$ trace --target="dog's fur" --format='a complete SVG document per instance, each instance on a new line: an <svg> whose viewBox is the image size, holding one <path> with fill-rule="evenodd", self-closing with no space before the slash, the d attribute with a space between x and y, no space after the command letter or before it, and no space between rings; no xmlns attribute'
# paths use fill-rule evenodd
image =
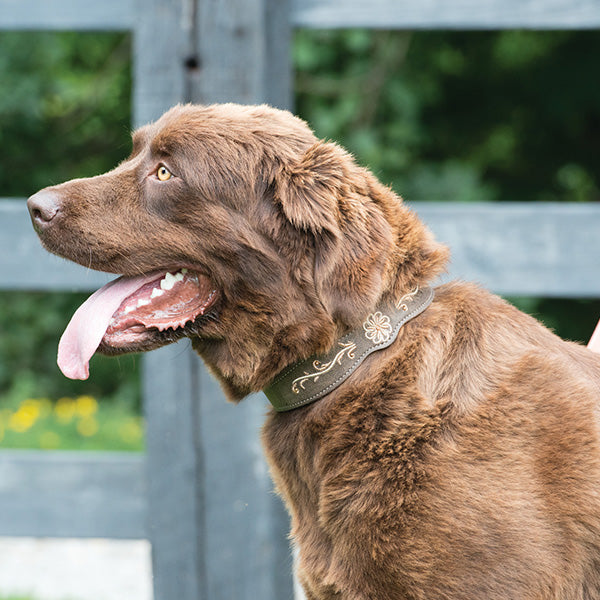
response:
<svg viewBox="0 0 600 600"><path fill-rule="evenodd" d="M438 287L433 305L405 326L393 346L371 355L345 383L318 402L290 412L269 414L262 436L275 482L291 513L293 538L299 547L299 576L309 600L489 599L600 599L600 453L599 436L600 358L577 344L564 342L533 319L475 285L457 282ZM59 211L40 237L48 249L91 268L129 275L185 266L209 275L220 295L209 314L175 332L154 332L148 342L126 350L143 352L186 334L234 401L264 387L284 366L330 348L338 336L359 325L376 306L433 280L445 267L447 253L395 194L335 144L318 141L303 122L287 113L262 106L179 106L135 133L132 157L107 174L49 188L60 200ZM156 181L156 168L162 162L177 176L166 182Z"/></svg>

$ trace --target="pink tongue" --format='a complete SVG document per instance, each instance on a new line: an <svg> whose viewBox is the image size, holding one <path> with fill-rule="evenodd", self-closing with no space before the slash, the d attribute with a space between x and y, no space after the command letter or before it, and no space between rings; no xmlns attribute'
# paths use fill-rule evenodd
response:
<svg viewBox="0 0 600 600"><path fill-rule="evenodd" d="M59 342L57 363L63 374L72 379L87 379L89 375L89 361L98 347L104 335L112 317L124 300L142 286L158 278L160 273L133 277L121 277L107 284L98 290L83 303L74 314L63 334Z"/></svg>

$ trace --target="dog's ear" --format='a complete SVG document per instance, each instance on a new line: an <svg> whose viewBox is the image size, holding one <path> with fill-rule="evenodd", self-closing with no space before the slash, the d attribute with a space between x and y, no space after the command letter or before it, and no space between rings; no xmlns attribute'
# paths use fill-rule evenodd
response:
<svg viewBox="0 0 600 600"><path fill-rule="evenodd" d="M319 142L308 149L297 164L283 169L277 178L275 198L288 221L304 233L315 253L314 266L315 289L328 313L334 320L351 326L375 305L382 292L383 275L393 243L391 228L379 206L370 196L370 180L379 185L367 171L357 166L352 156L334 143Z"/></svg>
<svg viewBox="0 0 600 600"><path fill-rule="evenodd" d="M427 282L444 270L448 254L447 249L435 241L428 230L391 189L383 185L367 170L357 165L351 155L333 143L318 142L307 150L296 164L284 167L277 176L275 184L275 198L287 220L305 235L307 252L314 248L314 286L323 306L334 321L353 327L382 300L390 301Z"/></svg>
<svg viewBox="0 0 600 600"><path fill-rule="evenodd" d="M342 169L335 159L335 154L341 150L333 144L319 142L308 149L297 164L284 167L279 174L276 189L276 197L286 218L297 228L317 234L325 233L334 237L339 236L339 209L337 201L339 182L342 175Z"/></svg>

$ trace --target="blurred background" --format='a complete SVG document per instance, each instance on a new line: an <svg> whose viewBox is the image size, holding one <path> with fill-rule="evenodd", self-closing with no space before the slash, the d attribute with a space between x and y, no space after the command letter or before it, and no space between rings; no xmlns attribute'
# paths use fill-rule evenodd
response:
<svg viewBox="0 0 600 600"><path fill-rule="evenodd" d="M297 30L292 48L295 73L295 112L308 121L319 137L335 140L354 153L357 159L408 201L521 201L596 202L600 200L600 32L411 32L360 30ZM128 34L0 32L0 197L25 197L46 186L76 177L92 176L111 168L128 155L130 148L131 96L131 39ZM0 445L5 448L86 449L141 451L144 445L140 400L139 360L134 356L111 359L95 356L88 382L69 381L59 373L55 361L58 340L70 316L83 299L80 294L1 291L0 296ZM508 298L512 302L541 320L563 337L586 343L600 315L600 301L588 299Z"/></svg>
<svg viewBox="0 0 600 600"><path fill-rule="evenodd" d="M594 202L600 200L600 85L600 32L411 32L359 30L298 30L294 39L295 111L313 126L318 136L338 141L407 200ZM2 153L0 196L26 196L47 185L106 171L125 158L130 151L131 40L128 34L0 32L0 146ZM5 447L141 450L143 446L137 357L95 358L89 382L74 382L62 377L55 364L56 344L68 319L83 298L80 294L0 292L0 443ZM600 314L600 301L535 298L510 298L521 308L535 315L565 338L586 342Z"/></svg>

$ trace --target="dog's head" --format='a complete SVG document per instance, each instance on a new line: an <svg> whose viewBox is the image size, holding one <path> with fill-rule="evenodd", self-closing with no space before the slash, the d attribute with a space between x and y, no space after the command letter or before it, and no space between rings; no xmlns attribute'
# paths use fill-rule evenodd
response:
<svg viewBox="0 0 600 600"><path fill-rule="evenodd" d="M42 190L27 201L34 226L46 249L88 267L125 276L96 293L80 310L62 339L66 375L87 377L87 361L96 348L105 354L149 350L186 336L222 381L231 399L261 388L287 364L329 348L339 334L361 322L379 301L392 299L437 275L445 264L446 252L393 193L335 144L318 141L304 122L289 113L264 106L250 107L227 104L208 106L176 106L154 123L134 132L132 155L111 172L92 178L74 180Z"/></svg>

